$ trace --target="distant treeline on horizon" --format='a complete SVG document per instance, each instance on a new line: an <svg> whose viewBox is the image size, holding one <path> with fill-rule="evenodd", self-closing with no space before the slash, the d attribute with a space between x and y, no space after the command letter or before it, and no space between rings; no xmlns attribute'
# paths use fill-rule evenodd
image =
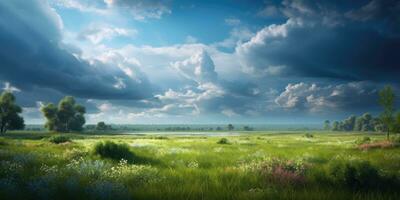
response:
<svg viewBox="0 0 400 200"><path fill-rule="evenodd" d="M118 131L122 132L133 131L167 131L165 132L174 131L237 131L247 131L282 130L296 131L307 130L321 130L321 124L309 124L305 125L295 124L232 124L231 130L229 129L228 124L110 124L102 131ZM45 125L33 124L28 124L25 126L25 130L34 131L42 131L46 130ZM84 126L84 130L89 132L98 130L95 124L88 124Z"/></svg>

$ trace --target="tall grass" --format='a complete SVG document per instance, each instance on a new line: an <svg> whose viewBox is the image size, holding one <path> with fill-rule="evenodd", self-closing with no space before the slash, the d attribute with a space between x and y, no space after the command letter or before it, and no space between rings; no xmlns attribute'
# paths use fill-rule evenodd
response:
<svg viewBox="0 0 400 200"><path fill-rule="evenodd" d="M7 144L0 146L0 195L2 199L399 199L399 188L400 148L384 149L372 149L368 151L359 150L356 140L367 135L353 134L316 134L313 140L304 138L304 133L292 134L280 134L259 133L254 135L238 136L227 136L230 145L217 144L220 139L216 137L184 136L168 136L167 140L154 137L140 136L87 136L75 139L73 143L62 145L48 145L48 140L36 140L31 137L14 139L9 137L2 140ZM379 135L368 135L374 141L384 139Z"/></svg>

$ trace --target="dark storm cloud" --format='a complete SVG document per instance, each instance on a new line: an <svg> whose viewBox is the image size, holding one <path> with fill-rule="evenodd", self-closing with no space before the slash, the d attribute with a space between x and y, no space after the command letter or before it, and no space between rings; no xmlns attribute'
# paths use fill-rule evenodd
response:
<svg viewBox="0 0 400 200"><path fill-rule="evenodd" d="M243 60L243 65L251 72L257 74L261 73L267 75L336 78L350 80L398 81L400 70L398 56L400 49L400 3L396 1L377 1L366 2L362 7L342 8L337 5L333 6L323 5L323 2L315 3L308 1L284 1L281 10L289 18L285 24L268 26L261 30L248 42L236 48L238 54Z"/></svg>
<svg viewBox="0 0 400 200"><path fill-rule="evenodd" d="M57 14L43 1L26 1L16 0L14 1L1 1L0 6L0 53L0 80L4 81L8 81L23 91L32 90L35 88L46 88L54 90L64 94L73 95L77 97L101 99L141 99L150 95L149 83L145 77L139 77L139 80L130 78L120 68L99 62L90 63L80 59L69 51L61 42L61 36L60 31L62 23Z"/></svg>

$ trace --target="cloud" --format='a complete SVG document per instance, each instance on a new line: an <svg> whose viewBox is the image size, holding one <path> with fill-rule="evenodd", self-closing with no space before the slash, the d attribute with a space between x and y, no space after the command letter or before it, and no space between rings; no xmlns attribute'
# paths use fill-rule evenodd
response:
<svg viewBox="0 0 400 200"><path fill-rule="evenodd" d="M297 111L322 112L329 112L341 110L355 110L376 107L376 100L378 99L377 86L368 82L352 82L344 84L321 86L314 83L312 84L301 82L296 84L288 84L283 92L275 99L275 103L286 110Z"/></svg>
<svg viewBox="0 0 400 200"><path fill-rule="evenodd" d="M94 44L96 44L100 43L105 40L109 40L115 37L126 37L131 38L137 35L137 30L133 29L129 29L113 27L114 26L103 24L90 24L90 25L80 32L77 37L81 40L88 40Z"/></svg>
<svg viewBox="0 0 400 200"><path fill-rule="evenodd" d="M69 9L74 9L78 10L82 12L87 12L96 13L101 15L105 15L110 14L108 10L105 9L105 5L106 5L103 1L99 0L50 0L51 5L55 6L56 7L61 7Z"/></svg>
<svg viewBox="0 0 400 200"><path fill-rule="evenodd" d="M193 79L197 82L215 82L217 79L217 73L215 72L215 68L213 60L211 58L206 51L203 50L195 54L188 59L182 61L178 61L172 64L172 67L176 69L184 76L189 79Z"/></svg>
<svg viewBox="0 0 400 200"><path fill-rule="evenodd" d="M33 90L36 88L49 88L65 94L86 98L111 99L140 99L145 98L151 95L151 85L144 76L132 78L113 63L104 63L98 60L92 60L88 61L81 58L77 55L69 52L68 47L61 42L62 39L61 34L62 23L59 17L47 3L39 0L27 2L18 0L0 3L0 41L2 44L0 51L0 57L2 60L0 70L0 79L11 83L23 91ZM115 84L124 84L124 87L116 88ZM23 11L24 15L19 14Z"/></svg>
<svg viewBox="0 0 400 200"><path fill-rule="evenodd" d="M160 19L164 15L171 13L170 5L169 1L153 0L50 0L53 6L59 7L78 10L82 12L86 12L93 13L101 15L110 15L117 14L122 12L126 12L133 16L133 19L140 21L143 21L147 19Z"/></svg>
<svg viewBox="0 0 400 200"><path fill-rule="evenodd" d="M16 87L12 86L9 82L5 82L4 85L5 86L1 89L4 91L13 92L11 93L16 92L20 92L21 90Z"/></svg>
<svg viewBox="0 0 400 200"><path fill-rule="evenodd" d="M189 44L193 43L197 43L198 39L197 41L197 38L193 37L195 36L188 35L185 40L185 42Z"/></svg>
<svg viewBox="0 0 400 200"><path fill-rule="evenodd" d="M264 17L274 17L278 15L280 11L279 10L276 6L272 5L269 5L265 7L257 13L257 16Z"/></svg>
<svg viewBox="0 0 400 200"><path fill-rule="evenodd" d="M108 7L113 8L118 8L128 12L129 13L137 20L154 19L159 19L164 15L169 14L171 13L171 9L169 7L169 2L167 1L153 0L133 0L135 1L129 0L105 0L104 2L106 3Z"/></svg>
<svg viewBox="0 0 400 200"><path fill-rule="evenodd" d="M227 18L226 20L225 18L225 23L228 25L232 26L236 26L241 24L241 20L240 20L236 18Z"/></svg>
<svg viewBox="0 0 400 200"><path fill-rule="evenodd" d="M225 109L221 111L222 114L226 116L231 117L238 116L238 114L231 109Z"/></svg>
<svg viewBox="0 0 400 200"><path fill-rule="evenodd" d="M285 23L268 25L259 31L248 41L236 47L236 53L239 58L244 71L256 75L262 76L275 75L293 77L331 78L354 81L366 80L385 81L398 81L396 74L400 73L396 52L400 52L400 31L395 32L393 28L387 24L393 24L395 20L388 16L374 19L375 26L371 26L365 22L353 22L345 19L345 14L331 8L327 5L317 5L304 1L283 1L284 14L289 17ZM385 4L394 6L393 2Z"/></svg>

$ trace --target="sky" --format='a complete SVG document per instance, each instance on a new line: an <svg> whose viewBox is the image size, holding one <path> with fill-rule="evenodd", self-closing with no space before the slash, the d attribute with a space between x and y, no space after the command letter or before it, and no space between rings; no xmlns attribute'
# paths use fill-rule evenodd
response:
<svg viewBox="0 0 400 200"><path fill-rule="evenodd" d="M250 123L293 124L322 123L324 119L336 120L366 112L379 114L378 91L385 85L391 85L400 95L400 2L394 0L324 1L292 0L275 1L215 0L194 1L163 0L14 0L0 2L0 90L12 91L23 108L23 115L27 124L40 124L45 122L39 108L49 102L57 103L63 96L74 96L87 110L86 119L87 123L103 122L120 124Z"/></svg>

